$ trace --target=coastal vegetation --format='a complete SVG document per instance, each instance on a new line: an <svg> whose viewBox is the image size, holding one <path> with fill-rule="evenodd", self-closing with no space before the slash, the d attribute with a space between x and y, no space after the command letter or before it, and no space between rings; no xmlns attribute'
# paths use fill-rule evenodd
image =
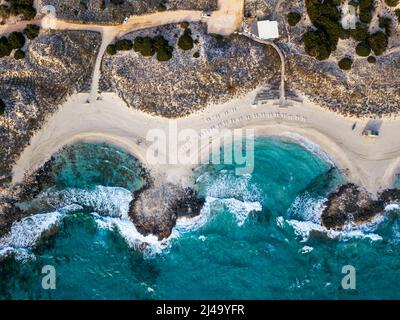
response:
<svg viewBox="0 0 400 320"><path fill-rule="evenodd" d="M400 0L385 0L385 3L389 6L395 7L396 6L400 3Z"/></svg>
<svg viewBox="0 0 400 320"><path fill-rule="evenodd" d="M118 51L128 51L133 50L138 53L145 57L153 57L156 53L157 60L161 62L169 61L173 56L173 48L163 36L159 35L152 38L148 36L144 37L139 36L135 38L134 43L130 40L126 39L119 40L114 44L110 44L107 48L107 53L110 55L114 55L118 53Z"/></svg>
<svg viewBox="0 0 400 320"><path fill-rule="evenodd" d="M165 62L171 60L173 56L174 47L169 44L168 39L167 41L163 35L157 35L153 37L147 36L137 36L133 41L126 39L117 40L114 44L110 44L107 48L107 53L112 56L117 54L120 51L128 51L133 50L144 57L153 57L155 54L158 62ZM198 40L194 40L192 36L192 31L189 27L189 22L184 22L179 25L184 29L183 34L178 38L177 45L182 51L189 51L193 49ZM195 52L192 58L199 58L201 53Z"/></svg>
<svg viewBox="0 0 400 320"><path fill-rule="evenodd" d="M15 59L18 60L24 59L26 55L25 52L20 49L19 49L15 51L14 56Z"/></svg>
<svg viewBox="0 0 400 320"><path fill-rule="evenodd" d="M7 57L5 56L10 56L13 51L14 50L18 50L19 53L16 56L16 58L21 59L21 52L23 52L21 49L24 47L25 43L25 38L23 34L18 32L14 32L10 34L8 38L4 36L0 38L0 58Z"/></svg>
<svg viewBox="0 0 400 320"><path fill-rule="evenodd" d="M372 51L376 56L382 55L388 47L389 39L393 31L393 22L391 17L387 16L379 16L379 30L372 33L369 30L374 15L375 7L375 0L366 0L352 1L350 4L358 8L358 20L354 29L345 29L341 24L342 16L341 7L342 1L338 0L306 0L305 2L308 15L314 27L308 30L303 36L302 39L306 53L311 56L319 60L326 60L336 51L339 41L351 38L358 42L355 49L356 54L361 57L368 57ZM288 21L291 26L297 21L291 12L288 16ZM396 0L385 0L386 4L390 6L396 6L400 1ZM349 68L349 63L346 57L339 67ZM400 18L400 11L398 15Z"/></svg>

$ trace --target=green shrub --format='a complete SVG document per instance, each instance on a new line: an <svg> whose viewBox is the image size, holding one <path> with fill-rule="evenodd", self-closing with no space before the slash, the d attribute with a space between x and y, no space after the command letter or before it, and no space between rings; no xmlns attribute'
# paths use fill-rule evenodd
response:
<svg viewBox="0 0 400 320"><path fill-rule="evenodd" d="M396 6L400 3L400 0L385 0L385 3L389 6L395 7Z"/></svg>
<svg viewBox="0 0 400 320"><path fill-rule="evenodd" d="M391 35L392 31L392 19L389 17L380 17L379 20L379 27L385 30L386 35L389 36Z"/></svg>
<svg viewBox="0 0 400 320"><path fill-rule="evenodd" d="M10 14L13 15L17 16L18 15L22 15L25 20L31 20L35 17L37 13L35 8L34 7L34 1L32 0L10 0L9 2L8 0L10 7Z"/></svg>
<svg viewBox="0 0 400 320"><path fill-rule="evenodd" d="M10 55L12 51L12 48L7 38L3 36L3 37L0 38L0 58L2 58Z"/></svg>
<svg viewBox="0 0 400 320"><path fill-rule="evenodd" d="M353 61L351 59L346 57L346 58L341 59L338 64L340 68L340 69L345 70L346 70L346 71L351 69Z"/></svg>
<svg viewBox="0 0 400 320"><path fill-rule="evenodd" d="M131 40L125 39L121 39L123 40L118 40L115 44L116 50L121 51L127 51L132 50L133 46L133 44Z"/></svg>
<svg viewBox="0 0 400 320"><path fill-rule="evenodd" d="M367 40L370 47L374 52L376 56L382 55L385 51L387 49L388 43L388 36L384 33L380 31L377 32L369 36Z"/></svg>
<svg viewBox="0 0 400 320"><path fill-rule="evenodd" d="M117 50L115 45L113 44L109 44L111 45L108 45L106 50L109 55L113 55L117 54Z"/></svg>
<svg viewBox="0 0 400 320"><path fill-rule="evenodd" d="M368 62L372 64L376 63L377 60L376 59L374 56L369 56L367 59Z"/></svg>
<svg viewBox="0 0 400 320"><path fill-rule="evenodd" d="M364 57L368 57L369 56L371 52L371 48L369 47L368 43L364 42L360 43L356 46L356 51L357 55Z"/></svg>
<svg viewBox="0 0 400 320"><path fill-rule="evenodd" d="M193 57L197 59L198 58L200 58L200 54L198 51L194 53L193 56Z"/></svg>
<svg viewBox="0 0 400 320"><path fill-rule="evenodd" d="M25 21L26 20L31 20L35 18L37 13L36 9L33 7L27 6L25 7L21 7L19 11L22 15Z"/></svg>
<svg viewBox="0 0 400 320"><path fill-rule="evenodd" d="M350 30L350 34L353 39L357 41L366 41L369 35L369 27L367 24L361 23L357 23L356 26L356 28Z"/></svg>
<svg viewBox="0 0 400 320"><path fill-rule="evenodd" d="M293 27L294 26L298 24L301 19L301 15L297 12L290 12L287 16L287 18L289 25Z"/></svg>
<svg viewBox="0 0 400 320"><path fill-rule="evenodd" d="M26 55L25 56L25 52L20 49L19 49L15 51L14 56L15 59L18 60L24 59Z"/></svg>
<svg viewBox="0 0 400 320"><path fill-rule="evenodd" d="M153 56L156 52L156 57L158 61L163 62L168 61L172 58L174 49L169 44L167 40L163 36L159 35L153 38L149 37L136 37L133 46L134 51L139 53L146 57Z"/></svg>
<svg viewBox="0 0 400 320"><path fill-rule="evenodd" d="M184 32L184 34L179 38L178 43L179 48L186 51L191 50L193 49L194 45L194 41L192 37L191 36L191 31L190 29L186 29Z"/></svg>
<svg viewBox="0 0 400 320"><path fill-rule="evenodd" d="M36 25L30 24L28 24L24 30L24 33L26 37L30 40L32 40L36 38L39 34L40 30L40 27Z"/></svg>
<svg viewBox="0 0 400 320"><path fill-rule="evenodd" d="M183 22L180 24L180 26L182 29L186 29L189 28L189 22L185 22L187 21Z"/></svg>
<svg viewBox="0 0 400 320"><path fill-rule="evenodd" d="M18 49L22 48L25 44L25 36L22 34L24 33L16 32L12 32L8 37L8 41L12 49Z"/></svg>
<svg viewBox="0 0 400 320"><path fill-rule="evenodd" d="M1 117L4 113L6 106L3 100L1 98L0 101L0 115Z"/></svg>
<svg viewBox="0 0 400 320"><path fill-rule="evenodd" d="M395 12L396 15L399 23L400 23L400 9L396 9Z"/></svg>
<svg viewBox="0 0 400 320"><path fill-rule="evenodd" d="M135 38L133 45L133 49L135 52L139 52L140 53L143 47L144 39L144 38L139 36Z"/></svg>
<svg viewBox="0 0 400 320"><path fill-rule="evenodd" d="M165 46L161 48L157 51L157 60L161 62L165 62L170 60L171 58L172 60L172 56L173 48L170 46Z"/></svg>

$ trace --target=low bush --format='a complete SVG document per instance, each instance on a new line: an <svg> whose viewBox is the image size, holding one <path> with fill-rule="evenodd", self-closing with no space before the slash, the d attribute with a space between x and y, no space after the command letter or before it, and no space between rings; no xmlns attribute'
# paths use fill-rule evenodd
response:
<svg viewBox="0 0 400 320"><path fill-rule="evenodd" d="M287 15L287 19L290 26L292 26L292 27L297 25L301 19L301 15L297 12L291 12Z"/></svg>

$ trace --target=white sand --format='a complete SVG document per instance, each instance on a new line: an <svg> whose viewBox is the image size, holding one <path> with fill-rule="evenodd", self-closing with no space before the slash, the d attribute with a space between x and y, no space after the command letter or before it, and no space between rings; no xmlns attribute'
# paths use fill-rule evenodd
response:
<svg viewBox="0 0 400 320"><path fill-rule="evenodd" d="M394 176L400 164L400 120L385 120L381 129L381 137L374 139L360 136L367 121L343 117L308 103L295 103L287 108L281 108L271 103L254 108L251 106L256 92L254 91L244 97L219 106L209 106L203 111L177 121L178 128L201 130L220 126L224 128L254 128L257 135L276 135L285 132L297 133L319 146L333 158L340 168L344 170L352 181L364 186L373 193L392 186ZM25 173L37 169L57 151L65 145L81 141L100 141L114 144L128 151L151 169L163 174L170 180L187 182L193 165L149 165L145 154L151 142L145 140L149 129L159 128L168 133L168 126L171 120L155 117L129 108L115 94L109 93L100 95L103 99L87 105L88 94L73 95L32 139L30 144L24 151L14 168L13 182L22 182ZM352 130L353 122L357 122L356 130ZM185 144L181 142L177 147L181 147Z"/></svg>

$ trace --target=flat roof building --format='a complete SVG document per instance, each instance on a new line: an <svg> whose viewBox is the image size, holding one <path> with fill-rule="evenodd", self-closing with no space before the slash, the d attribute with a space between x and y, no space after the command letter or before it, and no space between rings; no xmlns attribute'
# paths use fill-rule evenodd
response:
<svg viewBox="0 0 400 320"><path fill-rule="evenodd" d="M276 21L264 20L262 21L257 21L253 24L252 29L252 33L253 33L258 37L263 40L274 39L279 38L279 31L278 22Z"/></svg>

